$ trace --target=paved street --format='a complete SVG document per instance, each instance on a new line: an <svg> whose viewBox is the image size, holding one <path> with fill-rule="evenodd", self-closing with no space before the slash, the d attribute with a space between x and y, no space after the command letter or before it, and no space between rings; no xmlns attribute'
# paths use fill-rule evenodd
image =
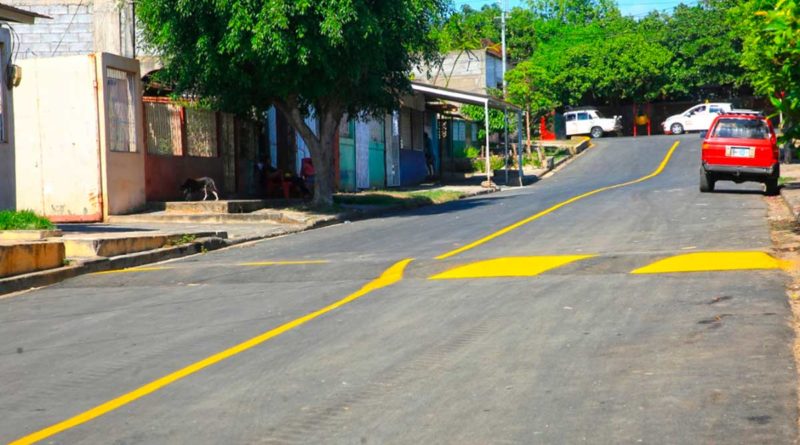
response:
<svg viewBox="0 0 800 445"><path fill-rule="evenodd" d="M784 274L763 257L704 256L699 267L751 267L764 259L764 269L673 273L630 273L669 257L702 252L768 252L770 244L765 205L758 184L719 183L717 194L698 193L699 139L696 134L678 137L606 138L555 175L531 187L420 209L390 217L334 226L130 271L81 276L56 286L0 300L0 442L72 444L188 444L353 443L434 444L794 443L797 435L796 378ZM495 238L453 255L447 254L564 202L568 203ZM663 164L663 171L639 182L584 194L651 175ZM692 262L678 259L679 269Z"/></svg>

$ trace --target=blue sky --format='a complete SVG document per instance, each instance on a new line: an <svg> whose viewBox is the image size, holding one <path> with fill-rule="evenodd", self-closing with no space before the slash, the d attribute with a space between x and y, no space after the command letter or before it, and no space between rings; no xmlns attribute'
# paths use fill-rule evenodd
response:
<svg viewBox="0 0 800 445"><path fill-rule="evenodd" d="M647 0L643 1L621 0L617 0L620 9L624 15L631 15L639 17L646 15L650 11L656 9L670 11L678 4L683 3L690 5L696 4L698 0ZM467 4L475 8L479 8L483 5L496 2L491 0L454 0L455 5L458 7L462 5ZM524 0L507 0L509 8L516 6L520 6L524 4Z"/></svg>

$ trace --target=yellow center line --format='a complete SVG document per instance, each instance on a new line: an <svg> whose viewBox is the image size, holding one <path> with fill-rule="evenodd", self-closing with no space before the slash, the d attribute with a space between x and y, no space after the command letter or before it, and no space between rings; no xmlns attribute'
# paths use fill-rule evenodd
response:
<svg viewBox="0 0 800 445"><path fill-rule="evenodd" d="M131 391L58 423L13 441L8 445L25 445L32 444L94 419L161 389L175 382L240 353L248 350L284 333L300 326L328 312L332 311L366 295L371 292L394 284L402 280L405 268L413 259L406 259L396 263L383 272L381 276L365 285L359 290L336 302L259 335L180 369Z"/></svg>
<svg viewBox="0 0 800 445"><path fill-rule="evenodd" d="M308 260L306 261L300 260L296 261L273 261L253 262L239 263L238 266L270 266L293 265L299 265L322 264L326 264L331 261L325 260Z"/></svg>
<svg viewBox="0 0 800 445"><path fill-rule="evenodd" d="M155 271L168 270L175 269L172 267L137 267L133 268L117 269L108 271L96 272L89 275L103 275L112 274L129 273L148 272Z"/></svg>
<svg viewBox="0 0 800 445"><path fill-rule="evenodd" d="M574 197L550 207L534 215L497 231L476 241L461 247L438 256L434 259L440 260L445 259L474 248L501 236L572 203L587 197L606 191L639 183L650 179L660 174L664 170L676 148L678 147L680 141L676 141L671 147L658 167L651 173L635 180L596 189Z"/></svg>

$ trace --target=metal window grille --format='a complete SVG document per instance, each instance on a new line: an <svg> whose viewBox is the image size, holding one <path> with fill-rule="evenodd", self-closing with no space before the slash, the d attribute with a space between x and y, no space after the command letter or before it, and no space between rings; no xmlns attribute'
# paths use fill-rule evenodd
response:
<svg viewBox="0 0 800 445"><path fill-rule="evenodd" d="M148 153L167 156L182 156L182 145L181 108L173 104L159 103L145 103L144 107L146 116L147 148Z"/></svg>
<svg viewBox="0 0 800 445"><path fill-rule="evenodd" d="M136 145L135 112L134 106L135 88L134 76L130 73L112 68L107 68L107 77L106 84L109 136L109 150L119 152L136 152Z"/></svg>
<svg viewBox="0 0 800 445"><path fill-rule="evenodd" d="M212 111L188 108L186 110L186 129L187 153L189 156L204 157L216 157L218 154L218 143L217 134L216 113Z"/></svg>

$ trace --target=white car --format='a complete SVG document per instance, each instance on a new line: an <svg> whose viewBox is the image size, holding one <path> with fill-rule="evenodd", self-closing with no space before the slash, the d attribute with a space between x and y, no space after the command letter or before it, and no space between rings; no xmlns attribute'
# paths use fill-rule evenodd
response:
<svg viewBox="0 0 800 445"><path fill-rule="evenodd" d="M605 118L596 108L586 108L582 109L574 109L564 113L566 128L566 135L568 136L589 134L594 138L602 137L606 133L614 132L619 134L622 130L621 116L615 116L612 118Z"/></svg>
<svg viewBox="0 0 800 445"><path fill-rule="evenodd" d="M706 103L694 106L682 113L668 117L661 125L665 134L680 134L690 131L707 131L716 116L722 113L731 111L732 107L731 103Z"/></svg>

